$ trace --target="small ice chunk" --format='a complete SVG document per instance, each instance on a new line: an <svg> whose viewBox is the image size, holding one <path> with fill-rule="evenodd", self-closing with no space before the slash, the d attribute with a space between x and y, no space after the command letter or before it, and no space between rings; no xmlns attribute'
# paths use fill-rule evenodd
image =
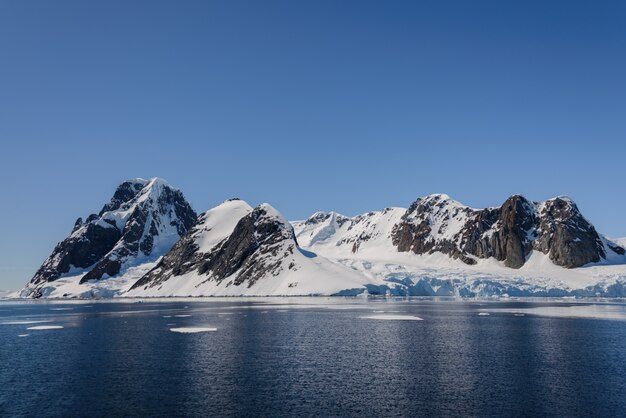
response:
<svg viewBox="0 0 626 418"><path fill-rule="evenodd" d="M487 316L491 315L487 312L482 312L478 313L478 316Z"/></svg>
<svg viewBox="0 0 626 418"><path fill-rule="evenodd" d="M27 330L44 330L61 329L65 327L58 325L41 325L43 326L38 326L28 327Z"/></svg>
<svg viewBox="0 0 626 418"><path fill-rule="evenodd" d="M378 315L373 315L360 317L363 319L387 320L402 320L419 321L424 320L421 318L416 316L410 315L395 315L382 314Z"/></svg>
<svg viewBox="0 0 626 418"><path fill-rule="evenodd" d="M212 332L217 331L217 328L201 327L179 327L177 328L172 328L168 329L172 332L181 333L193 333L208 332Z"/></svg>
<svg viewBox="0 0 626 418"><path fill-rule="evenodd" d="M183 314L185 315L174 315L174 317L181 318L187 317L191 317L191 315L187 314Z"/></svg>

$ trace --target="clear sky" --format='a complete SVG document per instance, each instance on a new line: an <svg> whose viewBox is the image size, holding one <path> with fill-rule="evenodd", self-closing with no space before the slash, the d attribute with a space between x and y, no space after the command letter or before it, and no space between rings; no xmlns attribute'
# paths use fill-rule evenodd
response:
<svg viewBox="0 0 626 418"><path fill-rule="evenodd" d="M238 196L253 204L269 202L290 219L304 218L317 210L334 210L350 215L391 206L407 206L419 196L441 192L474 207L500 205L510 194L521 193L534 200L569 194L600 231L610 236L626 236L626 194L624 188L626 144L626 1L445 1L152 1L41 1L3 0L0 4L0 232L0 288L15 289L26 283L57 242L69 233L76 218L99 210L124 178L160 176L181 189L199 213L228 198Z"/></svg>

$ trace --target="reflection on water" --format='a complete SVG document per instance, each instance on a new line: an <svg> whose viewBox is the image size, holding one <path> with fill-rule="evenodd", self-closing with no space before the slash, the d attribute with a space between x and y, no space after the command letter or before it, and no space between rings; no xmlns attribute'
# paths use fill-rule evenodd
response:
<svg viewBox="0 0 626 418"><path fill-rule="evenodd" d="M516 308L512 307L506 308L496 308L497 311L506 312L510 312L516 315L525 314L531 314L551 317L574 318L583 318L598 319L626 321L626 305L622 304L578 304L562 306L556 306L552 305L544 306L535 306L523 308Z"/></svg>
<svg viewBox="0 0 626 418"><path fill-rule="evenodd" d="M312 416L619 416L626 408L626 304L596 304L513 302L432 301L419 299L349 299L305 298L301 299L276 299L179 301L145 304L121 303L26 303L0 304L0 416L27 415L52 416L84 415L93 416L133 415L148 416ZM65 327L25 332L38 323Z"/></svg>

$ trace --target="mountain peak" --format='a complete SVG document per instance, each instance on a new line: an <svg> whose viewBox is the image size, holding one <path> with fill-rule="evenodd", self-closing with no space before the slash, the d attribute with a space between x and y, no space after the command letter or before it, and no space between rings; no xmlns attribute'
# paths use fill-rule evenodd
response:
<svg viewBox="0 0 626 418"><path fill-rule="evenodd" d="M452 200L450 196L446 194L442 193L436 193L434 194L430 194L422 197L423 200L444 201L445 200Z"/></svg>
<svg viewBox="0 0 626 418"><path fill-rule="evenodd" d="M254 209L255 213L257 210L259 213L259 217L263 216L264 217L270 218L275 220L282 224L290 225L288 221L283 216L281 213L268 203L262 203Z"/></svg>
<svg viewBox="0 0 626 418"><path fill-rule="evenodd" d="M148 186L152 187L156 186L173 188L165 179L158 177L152 177L147 183Z"/></svg>
<svg viewBox="0 0 626 418"><path fill-rule="evenodd" d="M419 207L434 208L432 207L445 208L467 208L467 206L453 199L447 194L431 194L417 199L411 206L415 208Z"/></svg>
<svg viewBox="0 0 626 418"><path fill-rule="evenodd" d="M196 221L196 214L178 189L171 188L167 182L161 179L155 178L148 181L143 179L131 179L120 184L111 199L98 214L92 214L83 222L79 217L72 231L71 235L57 245L50 256L43 264L22 293L27 296L42 296L41 290L47 283L52 282L74 271L82 271L81 283L116 275L125 269L165 253Z"/></svg>
<svg viewBox="0 0 626 418"><path fill-rule="evenodd" d="M122 184L126 183L133 184L138 184L144 186L150 181L142 178L137 177L135 178L128 179L121 183Z"/></svg>

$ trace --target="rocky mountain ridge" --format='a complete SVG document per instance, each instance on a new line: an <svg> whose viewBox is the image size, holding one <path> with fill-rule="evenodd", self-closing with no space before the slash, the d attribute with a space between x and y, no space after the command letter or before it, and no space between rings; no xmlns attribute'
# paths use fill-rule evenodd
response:
<svg viewBox="0 0 626 418"><path fill-rule="evenodd" d="M607 259L607 251L623 256L625 250L618 245L602 239L593 226L582 215L573 201L566 197L558 197L542 202L532 202L519 195L510 196L499 208L474 209L464 206L444 195L435 195L419 199L411 205L392 233L392 241L399 251L409 251L419 254L439 252L458 258L468 264L476 264L476 258L494 258L510 268L522 268L532 250L547 254L554 264L567 268L573 268Z"/></svg>
<svg viewBox="0 0 626 418"><path fill-rule="evenodd" d="M99 213L77 221L69 237L59 243L21 293L22 297L75 296L91 297L130 296L284 295L384 293L399 294L471 294L528 292L535 295L568 294L586 286L582 294L620 294L626 285L626 256L623 243L601 236L569 197L558 197L542 202L534 202L515 194L500 206L482 209L470 208L442 194L419 198L407 208L388 208L350 218L334 212L318 212L305 220L290 223L268 203L253 208L244 201L231 199L197 217L181 192L159 178L149 180L135 179L122 183Z"/></svg>
<svg viewBox="0 0 626 418"><path fill-rule="evenodd" d="M418 255L441 253L470 265L476 264L478 259L494 259L502 262L507 268L520 269L534 250L546 254L555 265L570 268L601 262L611 256L624 256L624 248L597 233L593 225L584 218L573 201L566 197L558 197L542 202L532 202L519 195L513 195L499 207L476 209L463 205L446 195L436 194L417 199L408 209L390 208L349 218L333 212L327 213L319 212L304 221L294 222L298 239L308 247L336 253L338 257L350 257L347 247L353 255L369 248L391 252L412 253Z"/></svg>

